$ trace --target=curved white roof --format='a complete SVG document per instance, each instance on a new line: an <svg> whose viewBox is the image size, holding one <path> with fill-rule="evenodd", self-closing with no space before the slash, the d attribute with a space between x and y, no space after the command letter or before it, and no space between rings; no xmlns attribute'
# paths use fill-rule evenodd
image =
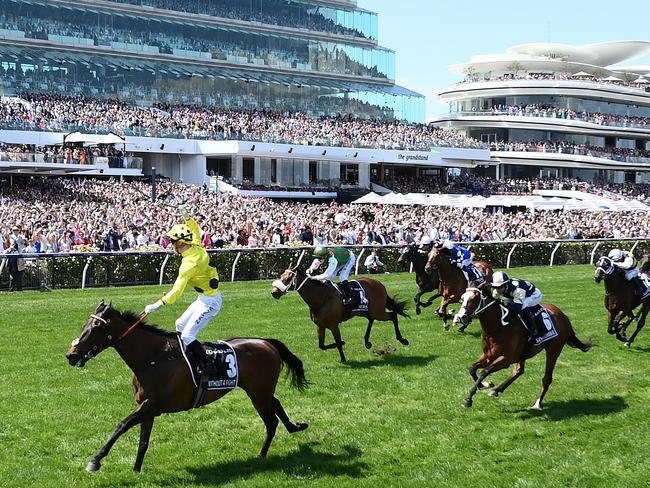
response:
<svg viewBox="0 0 650 488"><path fill-rule="evenodd" d="M593 70L597 68L618 71L622 68L610 68L612 65L643 56L650 53L650 41L613 41L576 46L564 44L544 42L538 43L530 43L514 46L507 49L505 54L485 54L473 56L469 62L449 66L451 71L460 74L465 74L468 67L472 66L480 72L484 72L505 69L514 64L522 65L520 69L527 69L531 68L573 72L581 70L580 66Z"/></svg>

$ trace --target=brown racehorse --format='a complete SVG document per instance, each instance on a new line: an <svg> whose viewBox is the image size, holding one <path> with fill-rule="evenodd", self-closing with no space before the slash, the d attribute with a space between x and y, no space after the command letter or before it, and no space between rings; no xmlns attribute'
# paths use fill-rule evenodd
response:
<svg viewBox="0 0 650 488"><path fill-rule="evenodd" d="M416 282L419 288L419 292L415 295L414 299L416 306L416 315L420 315L421 311L421 307L424 308L429 307L435 299L442 295L433 292L438 291L439 281L437 272L426 272L425 268L428 258L428 251L418 249L415 243L411 243L402 251L398 260L399 264L412 263L415 274ZM426 293L435 293L424 302L420 301L421 296Z"/></svg>
<svg viewBox="0 0 650 488"><path fill-rule="evenodd" d="M511 376L493 390L489 396L498 396L513 382L524 373L525 361L542 351L546 350L546 364L541 393L534 405L533 409L541 409L543 400L552 381L553 370L565 343L584 352L588 351L592 344L591 340L584 343L577 338L568 317L557 307L551 304L542 304L553 320L558 335L535 347L529 342L528 333L518 314L509 313L508 309L486 291L478 288L469 287L462 296L462 306L454 320L467 324L471 316L478 315L482 329L482 346L483 354L470 366L469 373L475 382L463 404L466 407L471 407L473 402L472 398L479 388L490 386L483 381L490 374L515 364ZM481 367L482 371L478 376L476 372Z"/></svg>
<svg viewBox="0 0 650 488"><path fill-rule="evenodd" d="M467 281L462 270L450 262L443 248L438 247L434 247L429 254L425 269L430 270L437 269L439 280L438 290L443 299L437 312L438 316L443 317L444 330L449 330L450 326L448 322L450 315L447 314L447 308L449 304L459 302L468 285ZM474 261L474 265L484 274L486 284L490 282L493 272L492 267L487 263L483 261ZM464 324L458 329L461 333L467 328L468 324Z"/></svg>
<svg viewBox="0 0 650 488"><path fill-rule="evenodd" d="M294 267L283 272L279 279L273 282L272 295L277 300L289 291L296 290L309 307L311 319L317 326L319 349L324 350L338 348L341 362L346 362L339 326L343 322L354 316L362 316L367 318L368 322L364 338L365 348L371 348L370 335L374 320L385 321L392 320L396 338L402 345L409 345L408 340L401 335L398 323L398 314L407 317L405 302L397 302L394 297L389 297L383 284L375 279L363 278L357 280L364 289L368 303L368 311L348 313L344 305L340 292L329 282L323 283L308 277L304 271ZM325 345L325 329L331 330L335 343Z"/></svg>
<svg viewBox="0 0 650 488"><path fill-rule="evenodd" d="M141 322L141 318L130 312L121 313L102 301L86 322L79 338L74 340L66 356L71 365L83 367L87 361L109 347L114 348L134 373L133 382L137 407L133 413L120 422L108 441L88 464L86 469L90 472L99 471L103 459L120 436L133 427L140 424L140 439L134 469L139 472L147 449L155 417L165 413L179 412L190 409L195 388L189 368L181 351L178 335ZM282 342L274 339L233 338L226 340L235 350L239 373L239 386L246 391L266 427L266 437L258 457L265 457L276 431L279 418L290 433L301 431L309 426L305 423L292 424L280 402L274 395L281 368L286 363L294 387L303 390L307 386L302 363ZM201 405L205 405L223 397L230 390L214 390L206 392Z"/></svg>
<svg viewBox="0 0 650 488"><path fill-rule="evenodd" d="M633 284L626 280L623 272L612 263L608 257L602 256L596 263L594 278L597 284L604 279L605 287L605 307L608 312L608 334L616 334L617 339L625 343L625 347L629 347L645 324L647 315L650 310L650 296L640 301ZM638 320L636 329L630 338L626 337L625 332L632 320ZM634 310L640 305L642 306L639 312L635 317ZM622 323L625 318L629 319Z"/></svg>

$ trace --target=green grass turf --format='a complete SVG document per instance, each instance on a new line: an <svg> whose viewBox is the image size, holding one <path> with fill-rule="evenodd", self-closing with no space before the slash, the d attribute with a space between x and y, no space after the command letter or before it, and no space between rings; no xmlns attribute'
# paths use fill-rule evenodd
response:
<svg viewBox="0 0 650 488"><path fill-rule="evenodd" d="M303 360L311 387L301 395L282 378L277 393L292 420L310 422L307 431L290 435L280 426L266 461L255 460L263 439L264 427L244 392L238 389L205 408L157 418L142 474L132 472L139 428L132 429L118 441L97 474L87 474L83 468L133 407L131 373L113 349L104 352L81 369L69 367L63 354L101 298L112 301L117 308L139 310L161 296L168 287L139 287L0 294L0 478L3 486L82 487L221 486L411 487L625 487L648 486L650 331L641 333L630 350L607 334L602 285L594 284L589 266L513 269L513 275L533 280L545 293L545 300L559 305L569 316L580 339L594 338L595 346L588 354L568 347L561 354L543 412L529 411L539 392L544 362L543 353L528 362L526 373L497 399L479 391L470 410L460 406L472 383L466 368L480 354L480 334L475 321L464 335L455 330L443 332L440 320L432 316L433 306L416 317L411 302L416 290L413 274L380 275L389 292L410 300L412 319L401 319L402 332L412 345L404 347L395 341L390 322L375 322L372 351L363 348L364 319L355 318L341 326L348 364L340 364L336 350L320 351L306 305L295 292L277 301L270 296L270 282L223 283L224 305L221 313L199 336L205 341L236 335L274 337L283 341ZM168 329L196 295L187 290L181 302L163 309L152 320ZM501 371L494 379L501 382L508 373Z"/></svg>

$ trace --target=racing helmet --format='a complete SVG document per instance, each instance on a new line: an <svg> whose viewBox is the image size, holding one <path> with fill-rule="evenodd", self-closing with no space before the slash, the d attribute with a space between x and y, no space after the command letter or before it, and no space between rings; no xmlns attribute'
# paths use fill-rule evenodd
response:
<svg viewBox="0 0 650 488"><path fill-rule="evenodd" d="M168 231L167 235L171 240L175 242L179 242L190 245L192 244L192 232L187 224L176 224Z"/></svg>
<svg viewBox="0 0 650 488"><path fill-rule="evenodd" d="M313 252L313 257L318 258L322 258L326 257L327 253L327 251L326 247L322 246L316 246Z"/></svg>
<svg viewBox="0 0 650 488"><path fill-rule="evenodd" d="M617 262L623 261L625 259L625 255L623 251L619 249L613 249L609 252L608 256L612 261Z"/></svg>
<svg viewBox="0 0 650 488"><path fill-rule="evenodd" d="M452 250L454 246L454 245L453 241L447 239L443 241L441 247L448 250Z"/></svg>
<svg viewBox="0 0 650 488"><path fill-rule="evenodd" d="M427 235L424 235L420 241L420 245L423 246L428 246L433 244L433 241L431 237Z"/></svg>
<svg viewBox="0 0 650 488"><path fill-rule="evenodd" d="M495 272L492 277L491 286L497 288L502 286L510 282L510 278L509 277L506 273L502 272Z"/></svg>

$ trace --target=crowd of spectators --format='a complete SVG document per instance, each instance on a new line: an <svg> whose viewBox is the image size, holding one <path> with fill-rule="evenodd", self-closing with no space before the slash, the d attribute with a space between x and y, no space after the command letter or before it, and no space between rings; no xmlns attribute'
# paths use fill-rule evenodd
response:
<svg viewBox="0 0 650 488"><path fill-rule="evenodd" d="M0 143L0 161L25 162L38 162L68 164L94 164L98 157L106 158L109 162L121 160L123 153L120 149L112 145L98 145L90 147L86 147L79 145L54 145L40 146L24 144L10 144Z"/></svg>
<svg viewBox="0 0 650 488"><path fill-rule="evenodd" d="M25 252L65 252L95 249L106 251L142 249L170 249L170 244L164 233L180 218L172 204L185 202L202 226L202 243L209 248L230 247L261 247L283 245L346 244L395 244L418 243L425 235L435 239L448 238L458 241L480 241L646 237L650 236L650 215L636 212L580 212L570 211L502 212L489 213L484 210L428 206L360 205L329 203L303 203L237 196L170 182L159 182L157 203L150 202L148 184L141 182L121 182L117 180L78 179L14 178L13 185L3 184L0 199L0 238L3 248L8 247L10 233L16 228L25 244ZM515 181L502 183L509 188L522 184ZM616 191L616 186L608 185L602 191ZM648 191L644 185L637 192Z"/></svg>
<svg viewBox="0 0 650 488"><path fill-rule="evenodd" d="M644 149L628 148L621 148L612 146L602 147L576 143L569 141L556 141L545 140L541 141L499 141L490 143L490 150L495 151L541 152L544 153L556 153L589 156L614 160L624 162L642 162L646 163L650 161L639 160L638 158L642 158L646 159L650 157L650 151Z"/></svg>
<svg viewBox="0 0 650 488"><path fill-rule="evenodd" d="M124 101L91 99L81 96L60 96L49 94L24 94L19 98L5 98L0 103L0 125L16 128L55 131L79 130L84 133L108 132L154 137L175 137L246 140L254 141L350 147L365 147L381 149L399 149L428 150L433 146L472 147L481 147L481 143L452 131L425 124L410 124L391 120L366 120L348 116L326 117L313 117L305 113L293 112L238 110L208 107L163 104L153 108L144 108L128 104Z"/></svg>

